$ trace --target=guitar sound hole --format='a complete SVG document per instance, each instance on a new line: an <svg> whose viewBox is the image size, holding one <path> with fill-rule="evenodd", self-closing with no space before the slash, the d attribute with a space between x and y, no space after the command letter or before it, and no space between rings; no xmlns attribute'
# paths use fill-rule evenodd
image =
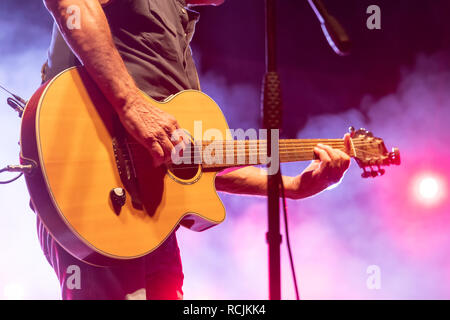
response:
<svg viewBox="0 0 450 320"><path fill-rule="evenodd" d="M185 149L184 154L189 156L189 158L185 157L183 163L179 164L170 164L167 166L169 175L175 180L182 183L193 183L197 181L201 174L201 165L195 163L195 158L196 152L194 152L194 146L192 143Z"/></svg>
<svg viewBox="0 0 450 320"><path fill-rule="evenodd" d="M200 166L198 165L181 164L179 165L172 165L168 166L168 169L171 174L178 179L183 180L190 180L194 179L198 175L200 170Z"/></svg>

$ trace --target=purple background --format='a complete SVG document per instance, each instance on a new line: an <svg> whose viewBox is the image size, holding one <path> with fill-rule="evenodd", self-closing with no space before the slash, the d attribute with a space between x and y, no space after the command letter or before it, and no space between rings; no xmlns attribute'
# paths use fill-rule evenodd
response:
<svg viewBox="0 0 450 320"><path fill-rule="evenodd" d="M450 299L450 268L449 203L447 193L449 177L450 55L448 14L450 7L449 1L367 1L363 0L325 1L331 13L341 21L353 41L353 53L345 58L336 56L325 41L317 21L306 1L279 0L279 66L283 86L284 114L282 135L286 138L341 138L349 125L368 128L386 141L387 145L400 147L403 162L401 166L389 168L383 178L361 180L359 168L354 163L339 187L306 200L288 203L291 238L301 297L307 299ZM202 17L192 46L199 70L203 90L219 103L233 128L258 128L260 124L260 85L264 70L264 11L262 0L228 0L222 7L201 8ZM222 225L203 233L195 233L182 229L178 234L185 268L185 299L267 299L266 202L264 198L220 194L229 215ZM28 196L23 179L11 185L0 186L0 211L3 217L0 229L0 298L59 299L59 285L55 275L43 256L36 238L34 214L28 209ZM0 83L28 98L39 85L39 74L50 38L51 19L39 0L3 0L0 5ZM20 120L5 104L0 110L0 166L17 163ZM440 201L433 205L423 203L417 195L417 180L424 176L436 176L440 183ZM283 248L283 298L292 299L294 295L285 244ZM381 7L381 30L368 30L366 9L371 3ZM367 288L367 267L378 265L381 271L381 288L373 291ZM284 174L297 175L307 163L283 165ZM0 92L0 100L5 101L6 95Z"/></svg>

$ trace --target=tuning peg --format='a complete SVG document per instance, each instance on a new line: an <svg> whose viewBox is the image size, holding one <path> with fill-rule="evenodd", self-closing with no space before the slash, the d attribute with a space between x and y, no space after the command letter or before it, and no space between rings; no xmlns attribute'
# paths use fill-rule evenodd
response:
<svg viewBox="0 0 450 320"><path fill-rule="evenodd" d="M371 172L366 171L365 167L364 169L363 167L363 173L361 175L362 178L367 178L371 177Z"/></svg>
<svg viewBox="0 0 450 320"><path fill-rule="evenodd" d="M385 174L385 170L383 169L378 165L378 173L381 177L382 176Z"/></svg>
<svg viewBox="0 0 450 320"><path fill-rule="evenodd" d="M389 153L389 163L392 164L396 165L400 165L401 161L399 149L397 148L392 148L392 152Z"/></svg>

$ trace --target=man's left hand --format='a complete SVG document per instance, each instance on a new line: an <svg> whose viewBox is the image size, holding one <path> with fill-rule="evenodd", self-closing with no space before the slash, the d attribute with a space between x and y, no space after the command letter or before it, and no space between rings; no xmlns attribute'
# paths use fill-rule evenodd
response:
<svg viewBox="0 0 450 320"><path fill-rule="evenodd" d="M351 159L349 155L351 148L351 142L350 135L346 134L344 137L345 152L319 143L314 149L315 154L317 155L319 159L312 162L299 176L292 178L291 183L286 188L287 196L293 199L299 199L308 197L316 194L324 190L330 186L340 181L349 167Z"/></svg>

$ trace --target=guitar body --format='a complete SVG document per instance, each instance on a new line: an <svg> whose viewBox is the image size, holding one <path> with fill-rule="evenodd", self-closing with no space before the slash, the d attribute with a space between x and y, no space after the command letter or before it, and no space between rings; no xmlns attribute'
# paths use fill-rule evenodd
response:
<svg viewBox="0 0 450 320"><path fill-rule="evenodd" d="M216 172L203 170L201 165L191 166L187 175L179 175L166 166L154 168L146 150L125 133L114 111L83 68L73 68L65 71L41 87L29 101L24 113L21 131L21 163L35 165L34 171L26 175L26 182L35 209L46 228L61 246L79 259L94 265L112 265L146 255L160 246L179 224L196 231L201 231L221 223L225 217L225 210L215 190L214 183ZM210 128L218 129L228 140L227 123L220 109L211 98L200 92L188 89L162 102L157 102L147 97L154 105L172 115L177 119L181 127L194 136L194 121L202 121L202 132ZM125 190L124 204L118 206L113 200L112 191L118 188ZM130 152L129 145L135 149Z"/></svg>

